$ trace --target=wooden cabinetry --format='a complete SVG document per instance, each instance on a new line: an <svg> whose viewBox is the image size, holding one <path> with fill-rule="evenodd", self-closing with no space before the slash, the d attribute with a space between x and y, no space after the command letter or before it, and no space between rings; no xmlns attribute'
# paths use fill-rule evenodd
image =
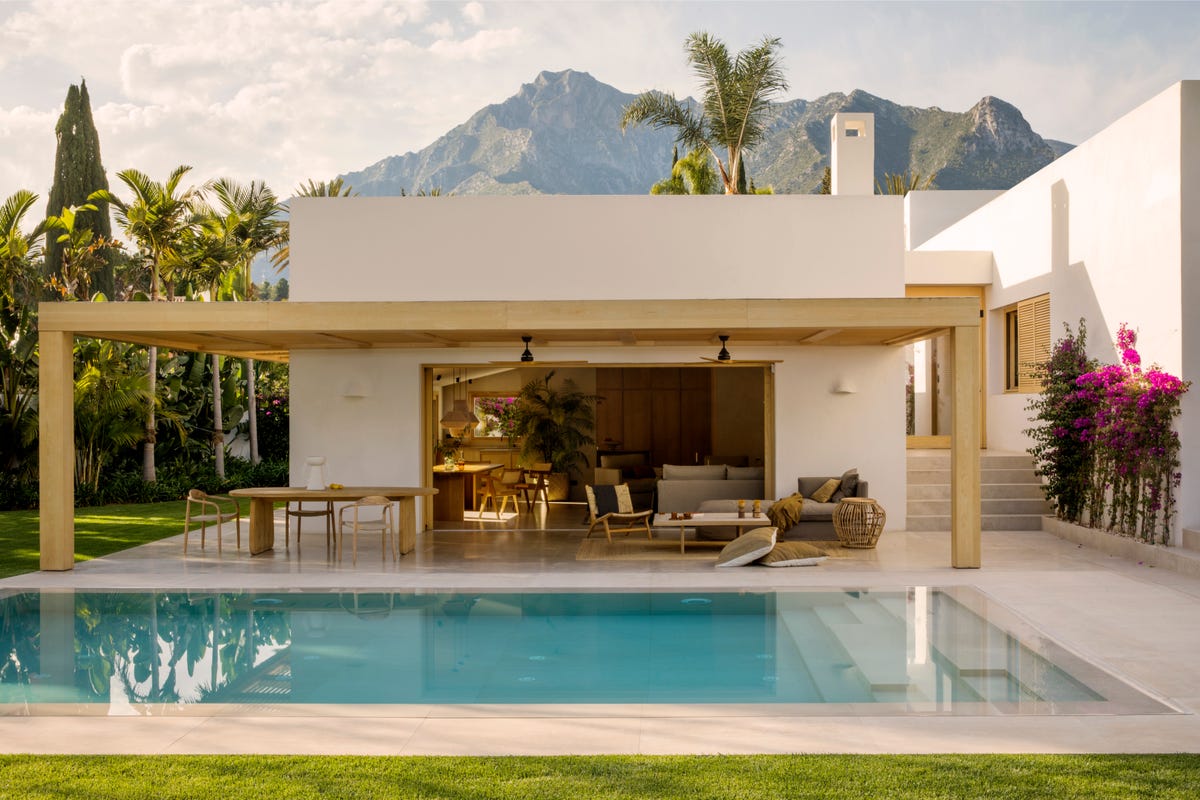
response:
<svg viewBox="0 0 1200 800"><path fill-rule="evenodd" d="M600 447L618 447L624 450L649 450L653 464L690 464L711 450L712 385L710 369L702 367L639 367L635 368L597 368L597 390L596 438Z"/></svg>

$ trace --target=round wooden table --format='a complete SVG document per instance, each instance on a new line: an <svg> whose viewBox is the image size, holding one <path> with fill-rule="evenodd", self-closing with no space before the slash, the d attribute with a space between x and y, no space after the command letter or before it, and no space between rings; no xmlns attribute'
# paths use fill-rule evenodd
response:
<svg viewBox="0 0 1200 800"><path fill-rule="evenodd" d="M872 498L843 498L838 504L833 513L832 520L838 540L846 548L870 549L874 548L883 530L886 519L886 511Z"/></svg>

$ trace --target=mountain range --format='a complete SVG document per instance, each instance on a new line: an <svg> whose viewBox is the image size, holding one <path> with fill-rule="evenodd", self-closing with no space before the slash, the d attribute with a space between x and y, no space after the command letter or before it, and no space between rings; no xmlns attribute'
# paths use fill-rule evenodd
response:
<svg viewBox="0 0 1200 800"><path fill-rule="evenodd" d="M487 106L422 150L384 158L362 170L341 176L363 196L388 196L436 188L457 194L643 194L670 172L674 131L635 126L622 133L619 124L623 109L634 97L577 70L543 72L502 103ZM818 191L830 150L830 117L840 111L875 113L876 173L936 175L937 189L1007 189L1074 146L1038 136L1014 105L987 95L966 112L903 106L857 89L849 94L831 93L811 101L798 99L776 104L765 139L747 156L748 173L758 187L772 186L776 192L810 193Z"/></svg>

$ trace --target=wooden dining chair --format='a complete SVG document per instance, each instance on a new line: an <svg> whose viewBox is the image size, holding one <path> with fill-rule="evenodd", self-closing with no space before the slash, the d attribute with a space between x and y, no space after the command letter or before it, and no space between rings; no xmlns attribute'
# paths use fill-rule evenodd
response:
<svg viewBox="0 0 1200 800"><path fill-rule="evenodd" d="M484 493L479 508L479 516L482 517L490 501L497 518L500 519L510 499L513 501L514 510L518 509L518 499L522 491L519 486L520 471L513 471L505 470L498 481L491 473L487 473L482 476L484 484ZM517 480L505 480L506 477L510 477L515 473Z"/></svg>
<svg viewBox="0 0 1200 800"><path fill-rule="evenodd" d="M523 494L527 508L531 509L538 499L539 493L543 502L548 506L547 479L552 469L552 464L543 462L536 462L525 468L525 477L523 481L515 485Z"/></svg>
<svg viewBox="0 0 1200 800"><path fill-rule="evenodd" d="M237 550L241 545L240 525L241 519L240 508L237 501L230 497L218 495L210 495L198 489L192 489L188 493L185 509L184 543L183 552L187 553L189 535L192 522L200 522L201 548L205 546L206 531L209 523L215 523L218 552L222 551L221 527L226 521L235 520Z"/></svg>
<svg viewBox="0 0 1200 800"><path fill-rule="evenodd" d="M287 502L285 509L285 549L290 549L290 521L292 517L297 518L297 545L299 551L301 538L301 526L303 518L314 517L326 517L326 541L328 550L332 544L336 546L337 539L334 527L334 507L332 501L297 500ZM303 508L305 502L315 503L320 507L307 509ZM293 509L293 501L296 507Z"/></svg>
<svg viewBox="0 0 1200 800"><path fill-rule="evenodd" d="M383 496L367 496L339 509L338 513L340 534L338 542L338 561L342 560L345 535L348 529L353 537L353 546L352 563L356 565L357 553L357 539L359 531L370 533L378 532L381 536L381 557L384 561L390 549L394 561L398 560L398 547L392 501ZM350 520L345 519L349 512ZM373 512L378 509L378 516Z"/></svg>

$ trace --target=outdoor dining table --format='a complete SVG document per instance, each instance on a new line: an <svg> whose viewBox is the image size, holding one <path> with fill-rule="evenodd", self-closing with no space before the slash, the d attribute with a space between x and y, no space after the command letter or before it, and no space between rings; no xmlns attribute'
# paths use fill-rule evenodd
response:
<svg viewBox="0 0 1200 800"><path fill-rule="evenodd" d="M309 489L302 487L251 487L231 490L228 494L234 497L247 497L251 500L249 523L249 549L253 556L273 549L274 538L274 503L290 501L320 501L351 502L367 496L378 495L397 501L399 509L397 521L400 554L411 552L416 546L416 497L437 495L437 489L428 487L360 487L351 486L335 489Z"/></svg>

